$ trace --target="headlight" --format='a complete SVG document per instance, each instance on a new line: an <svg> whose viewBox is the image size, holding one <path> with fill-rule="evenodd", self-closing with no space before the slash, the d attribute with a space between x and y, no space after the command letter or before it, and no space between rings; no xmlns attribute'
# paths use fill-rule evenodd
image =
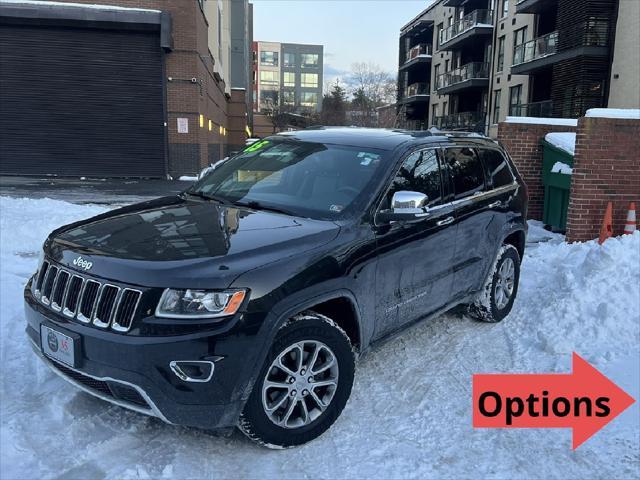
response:
<svg viewBox="0 0 640 480"><path fill-rule="evenodd" d="M157 317L194 319L224 317L235 314L241 305L247 292L243 290L219 291L187 289L166 289L162 295L155 313Z"/></svg>

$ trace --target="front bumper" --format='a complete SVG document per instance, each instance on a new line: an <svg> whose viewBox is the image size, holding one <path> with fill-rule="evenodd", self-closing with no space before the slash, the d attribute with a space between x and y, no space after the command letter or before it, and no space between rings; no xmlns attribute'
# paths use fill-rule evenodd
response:
<svg viewBox="0 0 640 480"><path fill-rule="evenodd" d="M240 326L223 334L212 334L206 331L176 336L143 336L123 334L99 329L72 321L46 308L35 299L28 284L24 291L26 324L26 332L36 353L59 375L74 385L99 398L132 410L157 417L168 423L211 429L230 427L235 425L250 389L251 380L248 375L255 360L255 336L243 334ZM76 363L72 366L62 364L42 353L40 329L43 324L77 340ZM216 362L214 374L209 381L200 383L187 382L177 377L170 368L171 361L190 361L220 359Z"/></svg>

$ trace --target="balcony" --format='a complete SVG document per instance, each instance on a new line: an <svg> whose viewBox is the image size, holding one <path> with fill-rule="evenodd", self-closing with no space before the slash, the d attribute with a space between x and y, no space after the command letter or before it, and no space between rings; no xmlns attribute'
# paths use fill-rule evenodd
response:
<svg viewBox="0 0 640 480"><path fill-rule="evenodd" d="M400 102L401 103L424 102L428 102L430 95L430 85L425 82L421 82L412 84L405 88L404 95Z"/></svg>
<svg viewBox="0 0 640 480"><path fill-rule="evenodd" d="M450 94L464 89L473 88L484 88L488 87L489 81L489 72L490 68L488 63L478 62L474 62L462 66L439 76L437 80L436 87L439 94Z"/></svg>
<svg viewBox="0 0 640 480"><path fill-rule="evenodd" d="M474 10L456 22L451 26L445 29L440 32L439 45L439 50L447 50L460 47L464 44L475 41L477 35L490 35L493 30L493 12L490 10Z"/></svg>
<svg viewBox="0 0 640 480"><path fill-rule="evenodd" d="M538 60L557 53L558 36L558 32L556 31L514 47L514 52L512 68L522 64Z"/></svg>
<svg viewBox="0 0 640 480"><path fill-rule="evenodd" d="M463 112L437 117L436 116L434 123L437 128L443 130L460 130L467 131L484 132L485 128L485 122L486 114L483 112Z"/></svg>
<svg viewBox="0 0 640 480"><path fill-rule="evenodd" d="M581 56L607 56L609 52L608 46L609 26L608 21L588 21L563 30L553 32L515 47L513 63L511 70L511 74L527 74L550 66L561 61Z"/></svg>
<svg viewBox="0 0 640 480"><path fill-rule="evenodd" d="M548 118L553 117L553 105L551 100L546 100L544 101L534 102L526 104L516 105L511 106L511 116L525 117Z"/></svg>
<svg viewBox="0 0 640 480"><path fill-rule="evenodd" d="M558 3L558 0L518 0L516 4L516 14L523 14L527 13L532 14L539 14L545 12L551 11L553 6Z"/></svg>
<svg viewBox="0 0 640 480"><path fill-rule="evenodd" d="M423 64L431 62L432 56L432 45L428 44L419 44L410 49L407 53L403 65L400 66L400 70L411 67L418 64Z"/></svg>

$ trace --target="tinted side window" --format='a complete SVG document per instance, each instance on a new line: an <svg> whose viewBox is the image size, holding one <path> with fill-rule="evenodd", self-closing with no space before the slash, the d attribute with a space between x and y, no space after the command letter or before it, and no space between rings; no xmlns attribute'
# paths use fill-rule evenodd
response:
<svg viewBox="0 0 640 480"><path fill-rule="evenodd" d="M473 149L469 148L450 148L445 150L446 160L452 180L456 199L464 198L484 189L484 178L483 167Z"/></svg>
<svg viewBox="0 0 640 480"><path fill-rule="evenodd" d="M514 178L510 170L506 159L499 151L488 149L481 149L480 154L489 174L493 187L496 188L513 183Z"/></svg>
<svg viewBox="0 0 640 480"><path fill-rule="evenodd" d="M423 193L428 196L428 206L436 205L442 202L442 188L439 164L437 154L435 150L423 150L425 151L414 152L404 161L392 183L387 199L387 205L390 205L391 199L394 193L398 191L414 191Z"/></svg>

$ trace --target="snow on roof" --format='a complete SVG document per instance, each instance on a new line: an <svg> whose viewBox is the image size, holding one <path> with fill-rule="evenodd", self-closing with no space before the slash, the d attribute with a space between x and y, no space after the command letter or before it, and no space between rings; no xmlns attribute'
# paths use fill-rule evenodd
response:
<svg viewBox="0 0 640 480"><path fill-rule="evenodd" d="M519 117L507 116L505 122L508 123L514 123L537 124L552 125L577 126L577 119L553 118L524 117Z"/></svg>
<svg viewBox="0 0 640 480"><path fill-rule="evenodd" d="M555 132L546 134L545 140L556 147L572 155L575 155L576 133L570 132Z"/></svg>
<svg viewBox="0 0 640 480"><path fill-rule="evenodd" d="M37 5L55 7L62 7L83 8L103 10L131 11L150 12L155 12L159 14L160 10L123 7L110 5L90 4L85 4L49 1L41 0L0 0L0 4L12 4L33 5Z"/></svg>
<svg viewBox="0 0 640 480"><path fill-rule="evenodd" d="M608 118L631 119L640 119L640 109L625 109L603 108L595 108L587 110L585 117L594 118Z"/></svg>

